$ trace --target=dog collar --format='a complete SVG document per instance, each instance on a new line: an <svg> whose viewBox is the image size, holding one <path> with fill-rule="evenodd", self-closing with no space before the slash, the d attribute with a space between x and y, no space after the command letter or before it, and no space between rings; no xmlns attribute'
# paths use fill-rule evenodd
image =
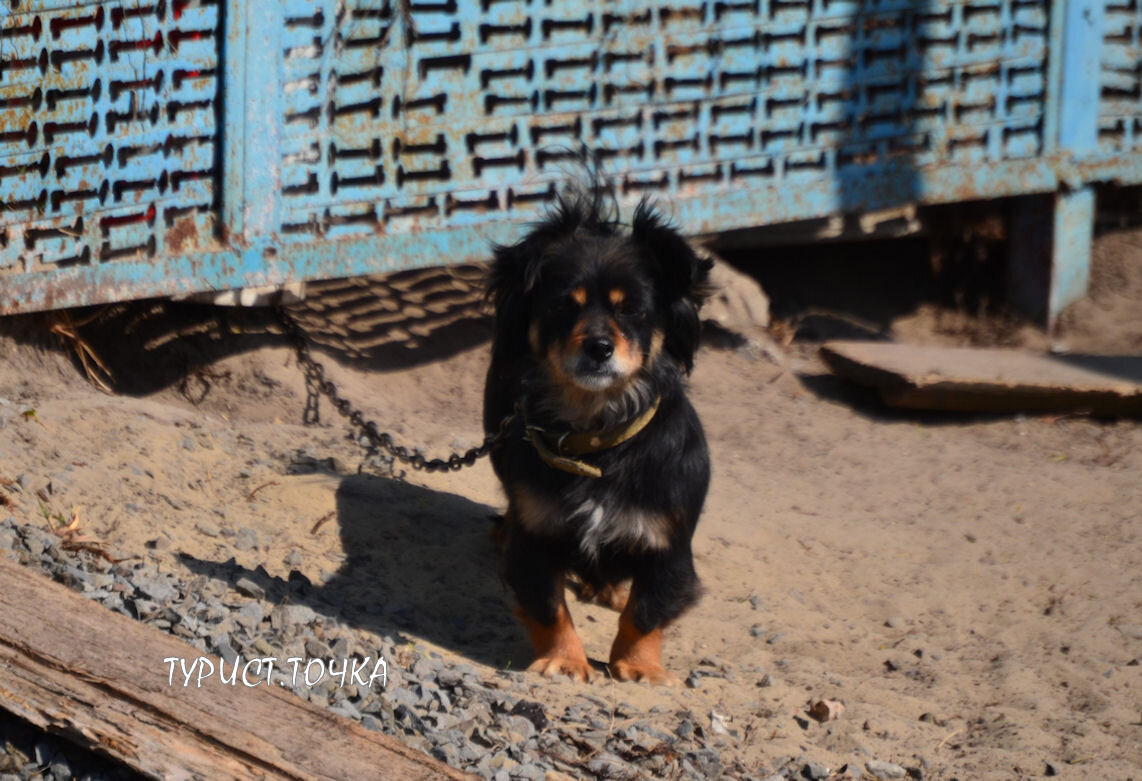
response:
<svg viewBox="0 0 1142 781"><path fill-rule="evenodd" d="M527 425L525 429L526 435L540 457L547 465L575 475L599 478L603 474L600 468L575 457L599 452L612 448L632 438L644 429L657 413L661 399L659 396L648 409L624 427L612 430L601 430L573 433L569 431L556 435L537 426Z"/></svg>

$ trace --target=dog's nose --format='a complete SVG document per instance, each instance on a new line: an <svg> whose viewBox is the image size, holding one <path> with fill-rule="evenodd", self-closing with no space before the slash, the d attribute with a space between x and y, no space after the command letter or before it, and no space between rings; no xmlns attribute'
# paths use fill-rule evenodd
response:
<svg viewBox="0 0 1142 781"><path fill-rule="evenodd" d="M584 341L583 350L586 355L596 362L601 363L609 359L614 354L614 344L611 339L603 337L593 337Z"/></svg>

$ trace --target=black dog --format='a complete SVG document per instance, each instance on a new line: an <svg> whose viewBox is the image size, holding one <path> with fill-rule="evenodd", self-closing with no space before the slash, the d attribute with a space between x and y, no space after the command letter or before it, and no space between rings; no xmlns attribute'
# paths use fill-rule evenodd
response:
<svg viewBox="0 0 1142 781"><path fill-rule="evenodd" d="M514 246L497 248L488 291L495 305L495 336L485 394L484 429L496 432L504 418L519 409L508 435L492 450L492 463L509 499L503 530L505 576L518 602L517 612L539 657L529 668L547 675L561 673L586 682L592 671L564 600L565 575L576 574L589 590L607 592L629 579L631 586L610 654L610 671L616 679L672 683L661 662L662 629L697 600L699 589L690 544L706 495L710 473L707 447L699 419L685 395L683 377L691 370L699 339L699 316L711 262L699 259L685 241L644 201L636 210L629 231L604 213L602 194L597 190L563 197L547 218Z"/></svg>

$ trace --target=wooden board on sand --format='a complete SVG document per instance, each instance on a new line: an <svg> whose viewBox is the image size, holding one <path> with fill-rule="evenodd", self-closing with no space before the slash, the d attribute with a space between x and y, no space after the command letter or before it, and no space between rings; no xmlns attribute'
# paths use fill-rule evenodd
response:
<svg viewBox="0 0 1142 781"><path fill-rule="evenodd" d="M877 390L888 405L916 409L989 412L1082 412L1111 416L1142 414L1142 357L1059 354L1045 355L1006 349L988 349L921 346L881 342L833 341L823 346L821 356L834 373Z"/></svg>
<svg viewBox="0 0 1142 781"><path fill-rule="evenodd" d="M474 779L399 742L315 706L278 687L222 685L215 676L200 687L171 683L165 658L195 659L200 651L157 630L124 617L0 556L0 706L33 724L121 762L148 777L170 779Z"/></svg>

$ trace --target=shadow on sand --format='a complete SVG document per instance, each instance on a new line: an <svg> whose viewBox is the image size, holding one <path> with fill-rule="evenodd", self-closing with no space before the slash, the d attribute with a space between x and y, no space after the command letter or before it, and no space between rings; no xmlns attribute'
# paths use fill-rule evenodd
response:
<svg viewBox="0 0 1142 781"><path fill-rule="evenodd" d="M272 307L228 307L159 299L7 318L0 326L15 341L68 350L80 370L77 347L80 342L108 369L101 377L115 393L142 396L178 386L191 401L209 384L211 363L265 347L289 345ZM442 360L472 348L490 338L491 328L483 302L483 267L472 265L414 270L383 275L309 283L305 300L290 306L289 311L305 330L316 354L365 371L395 371ZM52 337L52 328L75 332L77 341Z"/></svg>
<svg viewBox="0 0 1142 781"><path fill-rule="evenodd" d="M267 601L307 605L323 616L336 617L357 628L401 641L407 632L479 663L519 668L531 655L526 638L510 611L508 594L497 573L497 556L491 536L493 509L458 496L374 475L343 476L336 492L336 517L346 560L324 584L314 584L295 570L288 579L270 575L262 568L249 569L232 562L211 562L184 555L181 562L194 572L235 585L240 578L249 578L265 590Z"/></svg>

